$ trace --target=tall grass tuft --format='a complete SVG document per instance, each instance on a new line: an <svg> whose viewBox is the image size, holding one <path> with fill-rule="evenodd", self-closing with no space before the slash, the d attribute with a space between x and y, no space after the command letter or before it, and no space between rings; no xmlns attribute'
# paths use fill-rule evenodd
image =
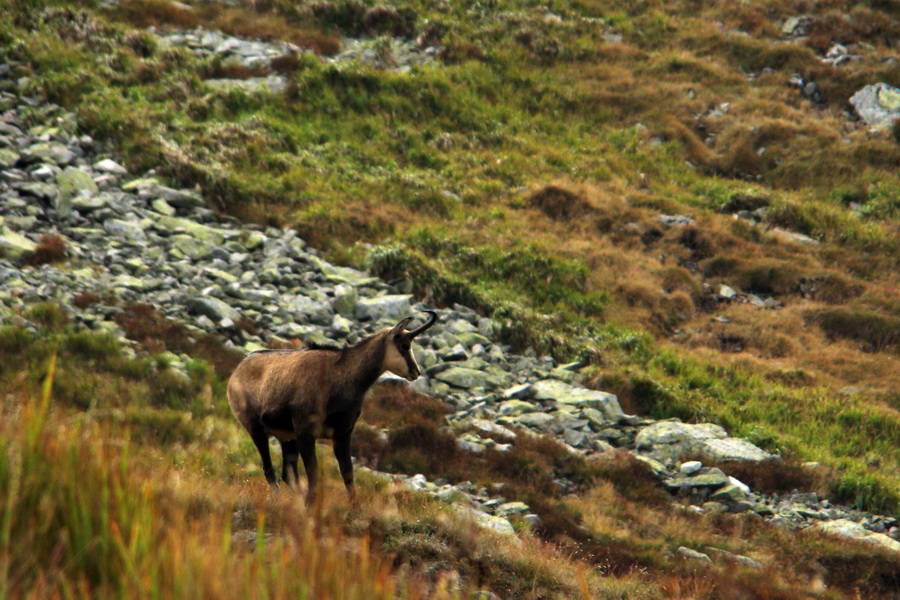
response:
<svg viewBox="0 0 900 600"><path fill-rule="evenodd" d="M389 564L371 553L367 541L345 538L338 529L305 514L294 496L268 497L250 492L250 500L257 513L256 526L236 533L231 528L240 507L246 509L248 490L223 486L211 492L208 485L172 480L166 473L146 471L130 442L86 420L60 420L54 409L55 353L50 356L40 397L28 397L19 412L5 411L0 432L0 598L311 598L382 599L419 596L418 588L391 575Z"/></svg>

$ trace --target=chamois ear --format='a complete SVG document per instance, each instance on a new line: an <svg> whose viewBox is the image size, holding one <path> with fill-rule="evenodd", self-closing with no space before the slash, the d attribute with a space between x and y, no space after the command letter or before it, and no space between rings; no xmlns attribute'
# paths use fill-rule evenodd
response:
<svg viewBox="0 0 900 600"><path fill-rule="evenodd" d="M397 335L404 332L406 327L412 319L412 316L404 319L392 328L391 333L393 335Z"/></svg>

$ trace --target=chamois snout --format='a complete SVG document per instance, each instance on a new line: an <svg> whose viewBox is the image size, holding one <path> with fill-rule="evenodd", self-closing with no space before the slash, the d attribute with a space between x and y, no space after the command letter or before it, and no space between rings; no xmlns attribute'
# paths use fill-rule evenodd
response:
<svg viewBox="0 0 900 600"><path fill-rule="evenodd" d="M418 328L408 331L404 328L412 320L408 318L400 322L391 332L391 341L388 346L385 358L385 369L412 382L420 376L420 370L412 351L412 340L434 324L438 317L433 311L427 311L429 315L429 320Z"/></svg>

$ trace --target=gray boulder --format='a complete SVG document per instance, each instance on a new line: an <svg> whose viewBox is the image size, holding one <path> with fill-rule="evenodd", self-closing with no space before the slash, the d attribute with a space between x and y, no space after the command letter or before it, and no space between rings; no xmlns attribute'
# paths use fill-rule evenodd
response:
<svg viewBox="0 0 900 600"><path fill-rule="evenodd" d="M677 549L678 554L687 559L707 563L711 565L712 561L709 556L705 554L683 546L682 546Z"/></svg>
<svg viewBox="0 0 900 600"><path fill-rule="evenodd" d="M69 164L74 160L75 154L63 144L56 142L40 142L29 147L26 152L26 157L33 162L41 161L46 163L50 163L62 166Z"/></svg>
<svg viewBox="0 0 900 600"><path fill-rule="evenodd" d="M13 167L17 164L20 159L20 154L9 148L0 148L0 168L5 169Z"/></svg>
<svg viewBox="0 0 900 600"><path fill-rule="evenodd" d="M334 311L343 316L348 317L354 314L359 299L357 290L353 287L347 284L338 284L334 289L334 299L332 302L332 307Z"/></svg>
<svg viewBox="0 0 900 600"><path fill-rule="evenodd" d="M220 323L223 319L229 319L233 322L237 322L241 317L240 313L226 303L218 299L210 297L193 298L189 303L189 309L193 312L207 317L216 323Z"/></svg>
<svg viewBox="0 0 900 600"><path fill-rule="evenodd" d="M147 238L143 227L136 221L132 221L116 219L109 219L104 221L103 226L107 233L114 237L130 241L141 242L146 241Z"/></svg>
<svg viewBox="0 0 900 600"><path fill-rule="evenodd" d="M697 446L699 453L714 461L742 461L761 462L774 457L748 441L730 437L723 439L709 439L701 441Z"/></svg>
<svg viewBox="0 0 900 600"><path fill-rule="evenodd" d="M126 175L127 171L125 168L116 162L110 159L104 159L97 162L93 165L93 168L98 171L115 175Z"/></svg>
<svg viewBox="0 0 900 600"><path fill-rule="evenodd" d="M774 457L749 442L735 438L730 438L722 427L712 424L688 424L675 421L660 421L643 429L637 434L635 441L638 452L648 455L668 465L674 465L689 455L700 455L712 461L763 461Z"/></svg>
<svg viewBox="0 0 900 600"><path fill-rule="evenodd" d="M482 388L492 388L497 387L501 384L496 378L489 374L482 371L464 367L453 367L434 375L436 379L457 388L465 389Z"/></svg>
<svg viewBox="0 0 900 600"><path fill-rule="evenodd" d="M408 295L386 295L373 298L368 298L360 299L357 304L355 310L356 317L361 320L378 320L383 318L387 318L398 321L408 316L411 316L411 311L412 297Z"/></svg>
<svg viewBox="0 0 900 600"><path fill-rule="evenodd" d="M533 383L530 393L535 400L550 400L562 405L566 405L576 408L591 408L599 411L608 419L612 421L618 421L626 417L619 404L616 396L609 393L573 386L558 380L549 379Z"/></svg>
<svg viewBox="0 0 900 600"><path fill-rule="evenodd" d="M57 187L59 192L56 197L54 203L54 207L60 217L65 217L72 213L73 206L72 199L79 196L89 196L98 192L99 188L89 173L83 170L72 167L68 167L64 170L57 174L56 179Z"/></svg>
<svg viewBox="0 0 900 600"><path fill-rule="evenodd" d="M870 531L860 524L848 519L838 519L833 521L827 521L816 524L814 528L836 536L858 540L895 552L900 553L900 542L884 534Z"/></svg>
<svg viewBox="0 0 900 600"><path fill-rule="evenodd" d="M0 256L4 257L14 262L18 262L36 249L36 244L24 236L9 229L4 225L2 220L0 220Z"/></svg>
<svg viewBox="0 0 900 600"><path fill-rule="evenodd" d="M856 92L850 99L850 103L863 121L873 129L887 129L891 127L896 119L900 118L900 89L884 83L869 85Z"/></svg>
<svg viewBox="0 0 900 600"><path fill-rule="evenodd" d="M292 303L292 307L295 312L303 317L309 322L321 325L331 325L333 318L333 312L330 306L326 302L319 301L304 295L298 295Z"/></svg>

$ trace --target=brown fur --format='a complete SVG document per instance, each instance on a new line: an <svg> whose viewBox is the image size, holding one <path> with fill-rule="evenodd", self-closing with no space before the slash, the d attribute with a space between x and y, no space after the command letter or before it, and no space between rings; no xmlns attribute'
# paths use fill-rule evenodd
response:
<svg viewBox="0 0 900 600"><path fill-rule="evenodd" d="M411 339L435 323L436 316L433 312L431 321L411 332L404 329L411 319L405 319L392 328L385 329L351 347L339 348L311 344L298 350L271 350L252 353L239 364L229 380L227 394L233 413L251 436L259 451L267 480L275 486L276 480L269 453L268 438L273 436L281 442L283 457L282 479L286 483L292 483L288 467L293 471L293 480L297 479L297 458L302 456L309 483L309 501L314 497L316 476L315 439L333 438L335 451L349 495L354 499L350 453L350 436L360 413L364 396L373 383L387 370L412 381L418 377L419 370L411 351Z"/></svg>

